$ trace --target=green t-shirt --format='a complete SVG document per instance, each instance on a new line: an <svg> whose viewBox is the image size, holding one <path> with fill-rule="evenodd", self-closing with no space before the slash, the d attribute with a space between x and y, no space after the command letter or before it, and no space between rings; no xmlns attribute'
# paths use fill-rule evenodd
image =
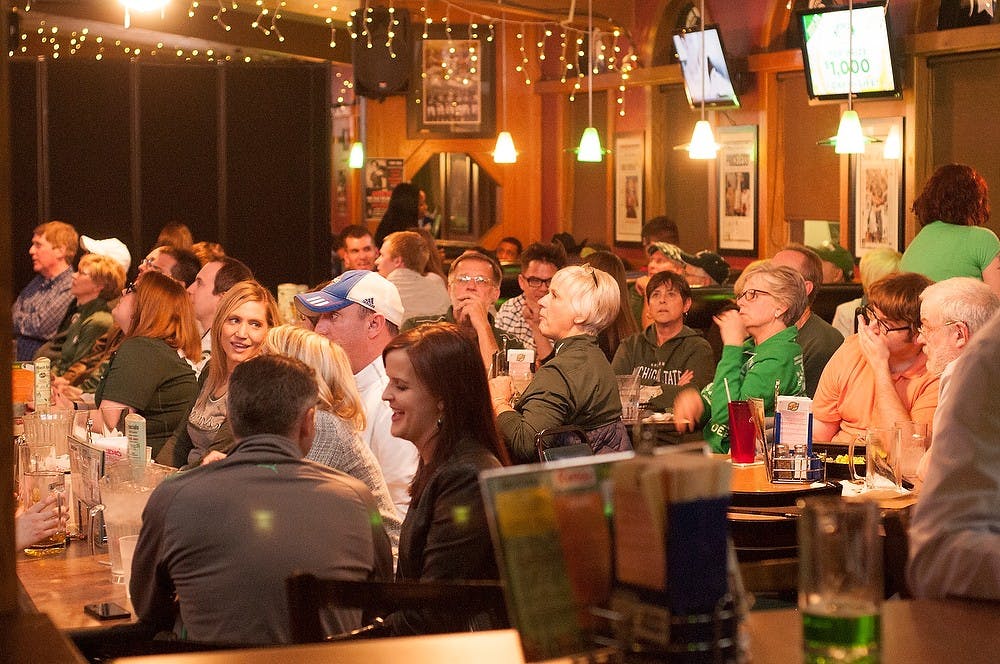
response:
<svg viewBox="0 0 1000 664"><path fill-rule="evenodd" d="M124 340L113 356L95 394L97 406L104 400L111 400L130 406L146 419L147 444L155 457L187 412L198 393L198 386L193 367L163 340L145 337L132 337Z"/></svg>
<svg viewBox="0 0 1000 664"><path fill-rule="evenodd" d="M994 232L988 228L975 226L961 226L940 221L935 221L923 228L906 249L900 265L900 271L920 273L935 281L961 276L982 279L983 270L991 263L1000 251L1000 240Z"/></svg>

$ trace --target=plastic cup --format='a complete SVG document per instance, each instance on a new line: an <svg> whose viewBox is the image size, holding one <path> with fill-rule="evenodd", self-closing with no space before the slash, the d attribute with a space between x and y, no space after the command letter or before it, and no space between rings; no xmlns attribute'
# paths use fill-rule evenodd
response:
<svg viewBox="0 0 1000 664"><path fill-rule="evenodd" d="M119 538L119 544L122 566L124 582L127 597L131 598L130 587L130 582L132 567L132 562L139 535L126 535Z"/></svg>
<svg viewBox="0 0 1000 664"><path fill-rule="evenodd" d="M742 400L738 401L730 401L728 405L729 411L729 434L732 463L746 465L753 464L756 459L756 428L753 420L751 404L747 401Z"/></svg>
<svg viewBox="0 0 1000 664"><path fill-rule="evenodd" d="M807 501L798 525L800 551L799 608L802 614L804 658L805 663L878 663L880 655L880 608L883 591L882 560L882 545L879 535L879 513L875 501L848 502L836 497Z"/></svg>

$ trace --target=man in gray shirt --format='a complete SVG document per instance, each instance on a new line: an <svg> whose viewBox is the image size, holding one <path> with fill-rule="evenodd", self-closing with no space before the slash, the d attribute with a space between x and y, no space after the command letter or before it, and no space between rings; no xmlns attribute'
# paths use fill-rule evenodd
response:
<svg viewBox="0 0 1000 664"><path fill-rule="evenodd" d="M317 388L312 370L298 360L281 356L262 356L242 364L233 371L228 393L229 415L237 443L226 459L167 478L150 496L133 562L131 584L132 602L139 620L157 631L174 631L179 638L205 643L272 644L292 642L284 581L295 570L348 580L391 580L392 554L373 498L363 482L302 458L312 444ZM340 610L330 612L328 624L334 633L360 627L360 611Z"/></svg>

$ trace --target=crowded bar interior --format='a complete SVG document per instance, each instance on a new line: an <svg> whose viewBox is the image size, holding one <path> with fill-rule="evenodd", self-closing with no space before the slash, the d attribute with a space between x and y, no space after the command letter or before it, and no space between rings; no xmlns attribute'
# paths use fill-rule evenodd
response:
<svg viewBox="0 0 1000 664"><path fill-rule="evenodd" d="M300 0L8 0L1 15L7 50L0 69L1 326L13 367L0 381L13 415L0 421L0 536L0 660L16 662L776 662L996 662L1000 617L1000 416L992 401L1000 386L1000 223L990 217L990 193L1000 190L1000 125L989 119L1000 88L1000 27L995 0L357 0L347 5Z"/></svg>

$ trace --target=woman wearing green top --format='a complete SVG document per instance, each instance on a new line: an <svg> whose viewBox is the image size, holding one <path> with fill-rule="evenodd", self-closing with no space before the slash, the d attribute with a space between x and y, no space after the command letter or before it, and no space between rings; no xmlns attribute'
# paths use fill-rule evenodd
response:
<svg viewBox="0 0 1000 664"><path fill-rule="evenodd" d="M911 207L922 228L906 249L900 264L900 271L920 273L935 281L958 276L968 276L982 280L1000 295L1000 240L994 232L983 226L990 220L990 207L987 183L972 167L961 164L947 164L937 169Z"/></svg>
<svg viewBox="0 0 1000 664"><path fill-rule="evenodd" d="M200 359L201 346L191 301L182 284L161 273L148 270L133 284L127 285L112 313L115 321L123 330L125 338L112 356L95 394L96 403L104 412L116 408L125 408L146 418L147 444L155 457L187 411L197 394L198 387L193 368L186 358Z"/></svg>
<svg viewBox="0 0 1000 664"><path fill-rule="evenodd" d="M713 383L701 390L685 389L678 394L674 403L674 416L679 428L693 430L696 425L704 425L704 438L716 452L729 452L729 428L728 401L762 397L767 414L773 414L776 390L783 395L805 395L804 374L801 349L797 342L795 322L802 314L808 302L803 278L791 268L774 265L769 261L761 261L746 267L734 287L738 310L725 310L715 317L724 346Z"/></svg>
<svg viewBox="0 0 1000 664"><path fill-rule="evenodd" d="M539 326L542 334L553 341L554 350L519 397L511 405L512 383L509 376L496 377L489 383L499 431L506 441L512 459L516 464L537 461L535 435L544 430L565 425L573 425L583 430L593 451L598 454L632 449L622 418L622 408L614 372L597 342L597 335L613 321L621 305L619 285L611 275L589 265L569 266L556 272L551 281L548 294L540 299Z"/></svg>
<svg viewBox="0 0 1000 664"><path fill-rule="evenodd" d="M95 342L111 327L113 320L107 302L118 297L124 285L125 273L121 265L110 257L91 253L82 257L72 279L71 292L75 299L75 312L64 321L65 328L61 329L56 339L61 339L61 344L52 343L45 345L39 354L52 358L52 376L61 375L73 364L92 352Z"/></svg>

